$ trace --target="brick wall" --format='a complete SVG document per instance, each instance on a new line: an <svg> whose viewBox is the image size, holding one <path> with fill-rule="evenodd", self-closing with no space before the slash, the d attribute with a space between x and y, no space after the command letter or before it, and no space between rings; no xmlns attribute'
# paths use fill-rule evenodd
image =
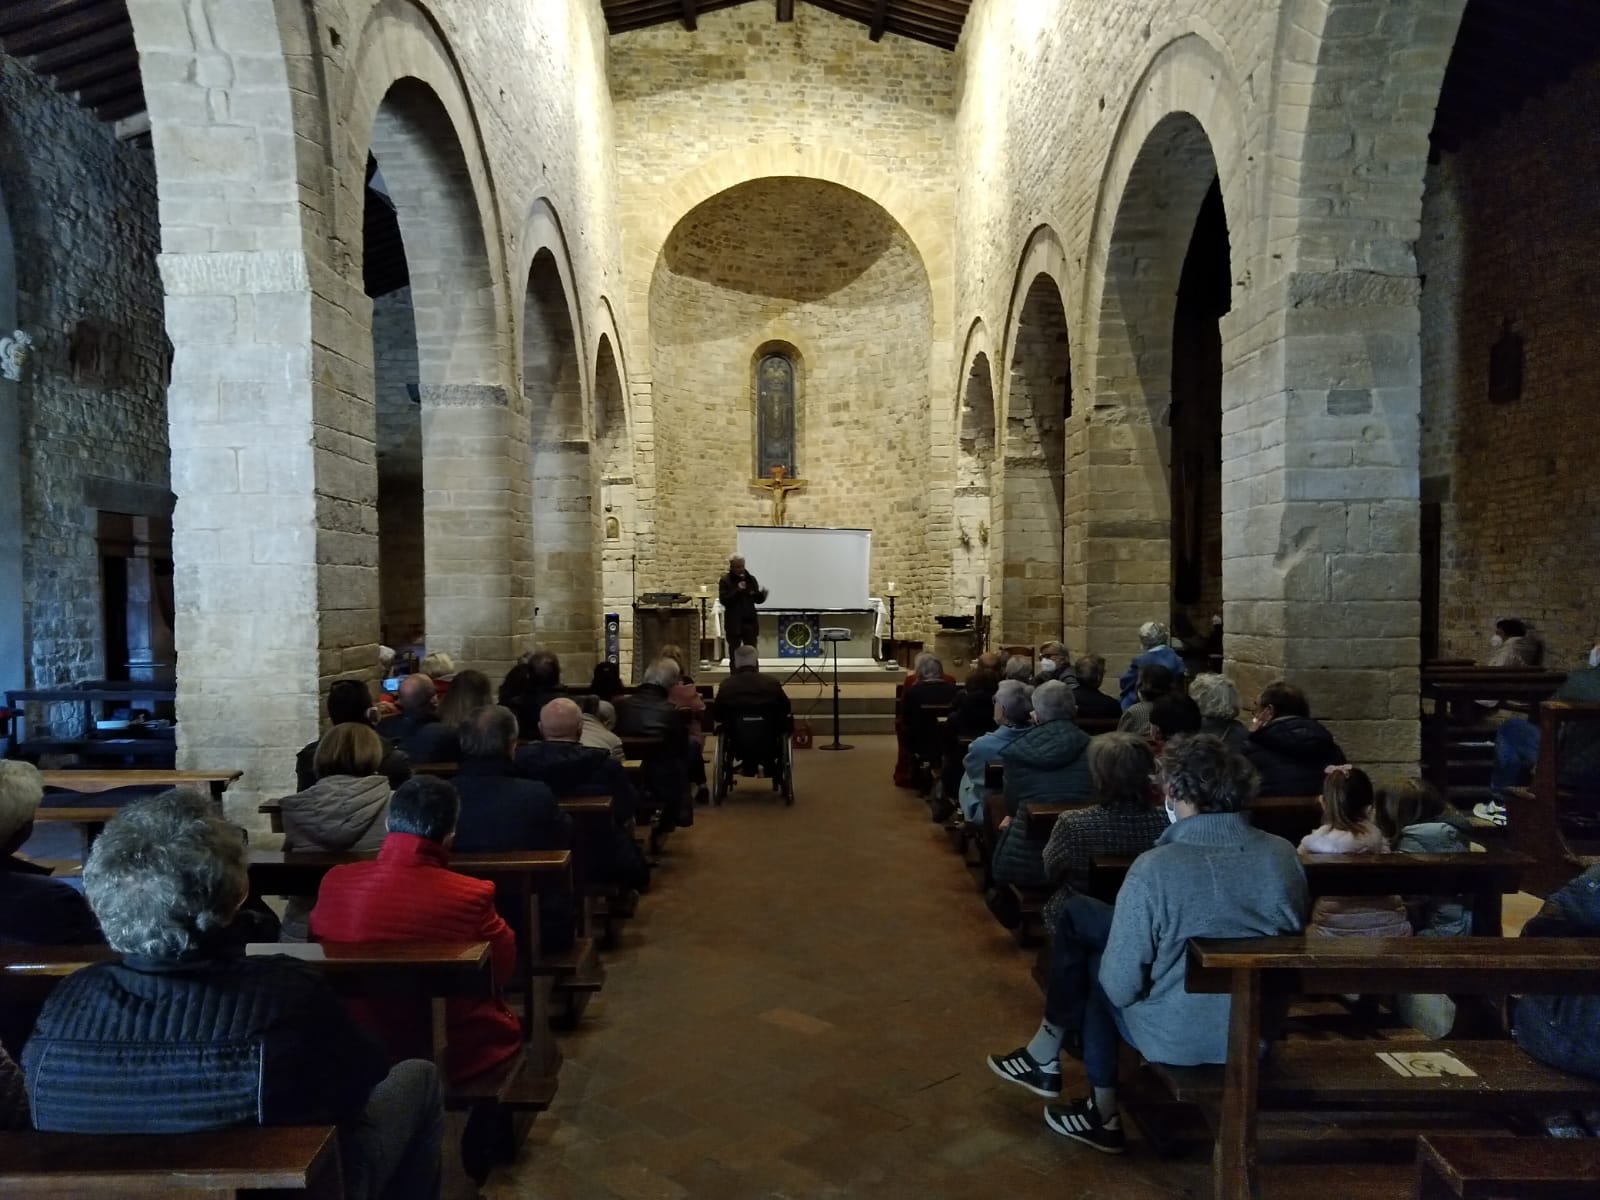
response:
<svg viewBox="0 0 1600 1200"><path fill-rule="evenodd" d="M0 161L5 163L4 194L13 236L17 276L17 321L36 340L30 368L17 393L21 414L23 472L25 637L29 683L40 688L100 676L104 671L95 503L86 490L94 478L147 485L156 498L168 488L166 412L162 394L167 358L155 257L158 241L154 168L148 152L118 143L110 127L55 92L9 57L0 56ZM82 359L84 327L98 332L99 363L72 365L75 330Z"/></svg>
<svg viewBox="0 0 1600 1200"><path fill-rule="evenodd" d="M1442 500L1441 653L1482 658L1496 617L1524 616L1546 635L1553 664L1578 666L1600 634L1600 488L1595 487L1595 447L1600 444L1600 351L1596 344L1600 300L1592 274L1600 255L1593 148L1600 129L1600 64L1591 64L1429 168L1418 258L1423 275L1423 473L1427 497ZM1488 399L1490 348L1508 327L1524 338L1522 399L1501 405Z"/></svg>
<svg viewBox="0 0 1600 1200"><path fill-rule="evenodd" d="M930 617L932 565L924 529L928 466L927 387L930 305L926 270L904 231L861 195L821 180L760 180L723 193L689 215L666 245L650 293L660 493L669 500L655 514L661 552L651 581L691 593L722 575L734 546L734 525L769 523L771 501L747 486L754 473L753 364L766 348L790 349L797 362L797 471L809 486L787 499L788 524L872 529L872 587L896 581L902 593L897 613L915 630Z"/></svg>

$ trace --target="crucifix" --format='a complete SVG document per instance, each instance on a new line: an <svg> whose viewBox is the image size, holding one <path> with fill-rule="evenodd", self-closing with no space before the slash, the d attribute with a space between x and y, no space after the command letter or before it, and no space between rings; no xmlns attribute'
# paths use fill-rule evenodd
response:
<svg viewBox="0 0 1600 1200"><path fill-rule="evenodd" d="M772 526L777 527L784 526L787 492L807 487L807 480L786 478L786 468L781 465L773 465L770 469L770 478L751 480L750 487L768 491L772 498Z"/></svg>

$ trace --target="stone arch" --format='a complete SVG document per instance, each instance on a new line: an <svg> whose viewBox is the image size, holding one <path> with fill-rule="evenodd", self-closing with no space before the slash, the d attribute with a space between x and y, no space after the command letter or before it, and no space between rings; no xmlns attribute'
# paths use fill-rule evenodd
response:
<svg viewBox="0 0 1600 1200"><path fill-rule="evenodd" d="M592 667L597 640L596 613L595 520L598 507L583 387L584 369L571 305L554 252L540 248L530 263L522 321L523 398L530 422L532 578L537 643L564 656L575 679Z"/></svg>
<svg viewBox="0 0 1600 1200"><path fill-rule="evenodd" d="M992 542L1001 577L996 598L995 626L999 643L1036 645L1062 636L1064 516L1066 509L1066 420L1071 411L1072 361L1065 305L1057 280L1041 270L1028 280L1009 341L1009 358L996 439L1000 463L999 518Z"/></svg>
<svg viewBox="0 0 1600 1200"><path fill-rule="evenodd" d="M634 567L639 531L639 510L628 421L626 378L610 330L600 333L594 364L595 455L599 499L597 540L601 556L599 608L602 614L615 614L619 617L620 666L627 678L631 671L633 635L632 606L635 598Z"/></svg>
<svg viewBox="0 0 1600 1200"><path fill-rule="evenodd" d="M971 612L979 602L987 602L989 589L993 586L990 552L995 522L993 479L996 471L998 398L986 335L978 322L968 345L982 344L969 357L958 400L953 507L954 542L951 558L951 613Z"/></svg>
<svg viewBox="0 0 1600 1200"><path fill-rule="evenodd" d="M531 205L516 242L518 257L515 277L528 280L536 258L546 257L554 264L568 309L567 322L573 332L579 350L588 343L569 244L559 215L550 199L541 196ZM519 368L526 375L528 293L525 288L516 299L514 315L515 327L524 330L520 347ZM594 415L591 402L593 382L582 354L577 353L583 393L585 398L583 423L586 435L593 431Z"/></svg>
<svg viewBox="0 0 1600 1200"><path fill-rule="evenodd" d="M21 483L24 471L17 383L0 376L0 611L6 614L0 622L0 689L18 689L26 685L23 585L23 532ZM17 293L13 242L3 187L0 183L0 338L8 337L17 327Z"/></svg>
<svg viewBox="0 0 1600 1200"><path fill-rule="evenodd" d="M1180 277L1202 203L1216 181L1230 232L1248 229L1252 206L1236 87L1225 57L1198 34L1187 34L1166 45L1154 56L1123 116L1097 199L1085 308L1094 392L1092 411L1085 412L1084 445L1088 457L1082 585L1085 640L1098 647L1118 644L1142 621L1170 617L1172 572L1170 427L1174 321ZM1248 271L1231 271L1233 308L1247 301ZM1224 345L1224 368L1242 352Z"/></svg>

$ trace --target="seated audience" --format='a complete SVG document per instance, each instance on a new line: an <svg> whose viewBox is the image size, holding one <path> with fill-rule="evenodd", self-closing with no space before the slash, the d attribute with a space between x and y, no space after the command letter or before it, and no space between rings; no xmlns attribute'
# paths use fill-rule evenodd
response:
<svg viewBox="0 0 1600 1200"><path fill-rule="evenodd" d="M621 763L602 749L586 746L579 740L583 722L577 703L568 698L555 698L547 704L540 718L540 740L523 745L516 755L516 768L525 776L546 786L558 798L585 796L609 796L611 800L611 836L602 842L584 843L584 860L580 863L586 878L615 883L638 891L649 885L649 867L632 839L636 807L634 790Z"/></svg>
<svg viewBox="0 0 1600 1200"><path fill-rule="evenodd" d="M942 755L936 712L929 711L931 705L940 708L952 704L959 689L953 678L945 673L941 660L925 652L917 656L914 666L914 681L905 688L900 701L900 719L897 726L903 758L907 764L907 783L901 784L899 763L896 770L896 784L927 790L933 780L925 774L926 768L937 763Z"/></svg>
<svg viewBox="0 0 1600 1200"><path fill-rule="evenodd" d="M1025 683L1033 686L1035 679L1034 665L1030 657L1022 655L1012 655L1006 660L1002 673L1002 678Z"/></svg>
<svg viewBox="0 0 1600 1200"><path fill-rule="evenodd" d="M604 700L612 701L625 690L618 664L604 659L595 665L588 691Z"/></svg>
<svg viewBox="0 0 1600 1200"><path fill-rule="evenodd" d="M1066 812L1057 818L1042 855L1046 876L1056 890L1044 908L1045 920L1052 931L1057 929L1061 915L1075 896L1088 893L1092 860L1097 856L1137 855L1153 846L1169 824L1162 808L1154 803L1152 781L1156 761L1147 741L1128 733L1107 733L1091 740L1087 752L1095 804Z"/></svg>
<svg viewBox="0 0 1600 1200"><path fill-rule="evenodd" d="M1050 641L1043 644L1039 651L1036 672L1033 682L1037 684L1055 679L1075 689L1078 685L1070 654L1065 644L1059 641Z"/></svg>
<svg viewBox="0 0 1600 1200"><path fill-rule="evenodd" d="M451 655L442 651L432 651L424 655L419 665L419 671L431 677L436 683L442 680L452 680L457 670Z"/></svg>
<svg viewBox="0 0 1600 1200"><path fill-rule="evenodd" d="M454 780L460 810L453 823L453 848L462 853L571 849L572 824L550 787L527 777L519 767L516 717L503 706L484 706L474 711L460 727L461 763ZM574 938L575 919L571 897L543 896L539 905L541 945L550 950L567 950ZM514 928L520 929L522 916L515 897L505 897L501 908Z"/></svg>
<svg viewBox="0 0 1600 1200"><path fill-rule="evenodd" d="M439 725L444 734L438 752L443 755L437 762L459 762L459 727L478 709L495 703L493 686L487 676L477 670L467 669L457 673L452 681L450 689L440 700L438 706Z"/></svg>
<svg viewBox="0 0 1600 1200"><path fill-rule="evenodd" d="M309 788L280 800L285 852L319 851L345 853L377 851L384 838L384 822L392 790L388 780L379 770L384 749L378 734L364 724L336 724L320 741L315 758L316 782ZM311 906L305 897L289 898L283 920L282 941L306 941L306 920Z"/></svg>
<svg viewBox="0 0 1600 1200"><path fill-rule="evenodd" d="M1147 738L1154 753L1159 754L1165 744L1179 737L1201 733L1203 722L1200 711L1194 700L1181 692L1173 692L1156 701L1151 707L1149 720L1150 726Z"/></svg>
<svg viewBox="0 0 1600 1200"><path fill-rule="evenodd" d="M1495 667L1542 668L1545 651L1543 639L1520 619L1507 618L1496 621L1494 634L1491 639L1491 652L1485 665Z"/></svg>
<svg viewBox="0 0 1600 1200"><path fill-rule="evenodd" d="M550 650L536 649L524 656L521 671L514 667L500 690L499 703L517 715L521 740L536 740L540 712L550 700L566 694L561 683L561 668L558 656Z"/></svg>
<svg viewBox="0 0 1600 1200"><path fill-rule="evenodd" d="M86 895L119 960L87 967L56 985L23 1057L36 1124L41 1130L88 1134L174 1134L252 1125L337 1125L346 1194L367 1197L438 1197L441 1185L442 1120L439 1082L432 1062L407 1059L390 1068L387 1054L351 1021L342 1001L311 968L285 956L247 956L230 923L248 891L245 845L238 831L219 817L208 799L195 793L173 792L122 809L95 842L82 873Z"/></svg>
<svg viewBox="0 0 1600 1200"><path fill-rule="evenodd" d="M732 654L733 671L718 687L714 703L715 720L725 727L740 711L765 710L774 713L781 721L791 715L792 707L781 682L774 676L761 672L757 647L741 644ZM754 774L757 769L764 769L777 787L780 782L778 757L772 756L765 763L747 759L739 764L745 774ZM781 724L771 743L775 751L781 748Z"/></svg>
<svg viewBox="0 0 1600 1200"><path fill-rule="evenodd" d="M626 756L622 740L615 734L616 710L612 703L593 694L587 694L578 699L583 716L583 724L580 736L580 742L583 746L605 750L619 765L625 762Z"/></svg>
<svg viewBox="0 0 1600 1200"><path fill-rule="evenodd" d="M1015 680L1004 680L997 685L992 704L995 729L974 739L962 761L962 775L958 797L959 806L965 819L972 823L982 823L987 792L985 781L988 764L1002 760L1003 751L1033 727L1033 687Z"/></svg>
<svg viewBox="0 0 1600 1200"><path fill-rule="evenodd" d="M1469 853L1471 846L1463 828L1466 820L1448 806L1432 786L1418 779L1405 779L1378 789L1375 818L1396 851L1417 854ZM1421 936L1464 936L1472 933L1472 913L1469 900L1462 896L1438 896L1430 897L1407 897L1405 901L1413 931Z"/></svg>
<svg viewBox="0 0 1600 1200"><path fill-rule="evenodd" d="M676 663L664 658L653 662L645 670L642 683L636 691L617 700L617 733L623 737L662 738L663 745L647 749L642 760L645 786L660 811L658 828L663 831L693 823L694 814L689 792L688 757L690 750L687 714L671 701L671 689L679 682Z"/></svg>
<svg viewBox="0 0 1600 1200"><path fill-rule="evenodd" d="M1047 882L1042 861L1043 841L1029 837L1028 811L1034 803L1087 804L1094 798L1086 754L1090 739L1073 721L1075 706L1073 690L1057 680L1035 687L1032 697L1034 727L1003 749L1005 816L992 854L991 875L995 884L1042 888Z"/></svg>
<svg viewBox="0 0 1600 1200"><path fill-rule="evenodd" d="M432 678L424 673L415 673L402 678L397 697L399 713L380 722L376 731L383 737L390 738L413 764L453 761L455 732L441 722L436 710L436 686Z"/></svg>
<svg viewBox="0 0 1600 1200"><path fill-rule="evenodd" d="M1374 794L1371 781L1364 771L1347 765L1327 767L1321 796L1324 824L1304 836L1298 846L1303 854L1312 855L1382 853L1389 849L1388 840L1374 819ZM1321 896L1315 901L1306 932L1322 936L1409 937L1412 929L1405 907L1397 896L1353 897Z"/></svg>
<svg viewBox="0 0 1600 1200"><path fill-rule="evenodd" d="M972 741L996 729L995 696L1000 679L997 671L975 666L953 700L950 716L943 726L941 780L935 812L936 819L945 820L955 811L964 776L964 756Z"/></svg>
<svg viewBox="0 0 1600 1200"><path fill-rule="evenodd" d="M1150 710L1156 702L1176 690L1176 679L1172 672L1164 666L1152 663L1141 666L1138 673L1137 688L1138 700L1132 705L1123 710L1117 728L1117 732L1126 732L1147 737L1150 732Z"/></svg>
<svg viewBox="0 0 1600 1200"><path fill-rule="evenodd" d="M702 751L709 723L706 717L706 705L688 670L686 657L681 647L670 644L661 648L660 657L674 663L678 667L679 681L669 690L669 697L676 707L687 714L690 744L687 755L688 778L698 804L706 804L709 800L704 758Z"/></svg>
<svg viewBox="0 0 1600 1200"><path fill-rule="evenodd" d="M331 725L352 724L375 725L375 710L367 684L362 680L336 680L330 687L327 700L327 712ZM379 771L388 778L392 787L397 787L411 776L410 760L388 738L382 738L384 752ZM321 738L300 749L296 761L297 788L303 792L316 782L315 757Z"/></svg>
<svg viewBox="0 0 1600 1200"><path fill-rule="evenodd" d="M1503 826L1506 822L1506 793L1509 788L1527 786L1532 780L1540 749L1540 730L1536 723L1521 717L1505 720L1496 730L1495 763L1491 778L1491 800L1474 806L1475 815ZM1559 746L1560 788L1580 796L1600 793L1600 723L1579 721L1562 726ZM1573 669L1555 693L1554 699L1579 703L1600 703L1600 643L1589 649L1586 668Z"/></svg>
<svg viewBox="0 0 1600 1200"><path fill-rule="evenodd" d="M84 897L68 883L50 878L50 871L17 856L31 835L35 815L45 791L39 772L32 764L18 760L0 760L0 946L26 946L100 944L104 939ZM0 996L0 1044L20 1053L24 1047L40 1007L37 998L15 993Z"/></svg>
<svg viewBox="0 0 1600 1200"><path fill-rule="evenodd" d="M1231 680L1221 674L1208 673L1197 675L1191 682L1188 695L1197 704L1202 720L1201 732L1218 737L1234 752L1243 752L1248 736L1248 730L1237 718L1240 706L1238 692Z"/></svg>
<svg viewBox="0 0 1600 1200"><path fill-rule="evenodd" d="M438 777L418 776L397 790L388 815L389 830L376 860L334 867L324 877L311 919L311 931L323 943L433 941L490 943L493 976L497 991L512 977L519 952L515 935L495 909L495 884L450 871L449 863L460 803L455 787ZM456 997L447 1001L447 1079L455 1084L487 1072L516 1054L523 1043L519 1021L497 994L491 997ZM352 1012L398 1057L427 1042L429 1031L410 1019L413 1006L359 998L351 1003Z"/></svg>
<svg viewBox="0 0 1600 1200"><path fill-rule="evenodd" d="M1171 647L1168 627L1161 622L1151 621L1141 626L1138 632L1143 652L1133 658L1120 679L1121 703L1125 710L1138 701L1137 686L1140 667L1152 664L1165 667L1177 681L1186 675L1187 669L1182 657Z"/></svg>
<svg viewBox="0 0 1600 1200"><path fill-rule="evenodd" d="M1328 766L1342 764L1348 760L1326 727L1311 718L1309 703L1303 691L1282 680L1268 685L1260 695L1243 752L1260 775L1260 794L1266 796L1308 796L1322 792L1324 771Z"/></svg>
<svg viewBox="0 0 1600 1200"><path fill-rule="evenodd" d="M1105 677L1106 663L1101 655L1087 654L1075 661L1074 673L1077 683L1075 691L1076 719L1114 720L1121 718L1122 708L1117 698L1107 696L1101 689Z"/></svg>
<svg viewBox="0 0 1600 1200"><path fill-rule="evenodd" d="M1126 1145L1117 1104L1118 1054L1123 1040L1150 1062L1174 1065L1220 1064L1227 1061L1230 996L1187 992L1185 985L1187 946L1194 937L1238 938L1293 934L1302 928L1308 903L1305 876L1291 844L1253 828L1242 808L1255 793L1256 777L1248 762L1213 737L1197 736L1174 741L1161 755L1159 776L1169 829L1131 866L1114 905L1097 911L1105 947L1069 992L1052 974L1042 1025L1028 1045L987 1060L995 1074L1045 1098L1061 1094L1059 1056L1067 1032L1079 1029L1090 1095L1067 1106L1047 1106L1045 1123L1056 1132L1107 1153L1122 1153ZM1093 940L1089 904L1083 904L1081 937Z"/></svg>
<svg viewBox="0 0 1600 1200"><path fill-rule="evenodd" d="M1512 1038L1532 1057L1555 1068L1600 1080L1600 995L1522 995L1512 1011ZM1600 938L1600 865L1593 866L1549 896L1540 912L1522 927L1521 937Z"/></svg>

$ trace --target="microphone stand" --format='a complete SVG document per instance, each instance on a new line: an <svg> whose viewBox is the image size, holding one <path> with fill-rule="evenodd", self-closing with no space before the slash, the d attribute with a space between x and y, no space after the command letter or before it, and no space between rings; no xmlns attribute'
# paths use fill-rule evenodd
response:
<svg viewBox="0 0 1600 1200"><path fill-rule="evenodd" d="M838 648L839 642L836 640L831 642L833 650L833 740L831 744L824 745L818 748L825 751L842 751L854 749L853 745L843 744L840 740L840 688L838 670Z"/></svg>

